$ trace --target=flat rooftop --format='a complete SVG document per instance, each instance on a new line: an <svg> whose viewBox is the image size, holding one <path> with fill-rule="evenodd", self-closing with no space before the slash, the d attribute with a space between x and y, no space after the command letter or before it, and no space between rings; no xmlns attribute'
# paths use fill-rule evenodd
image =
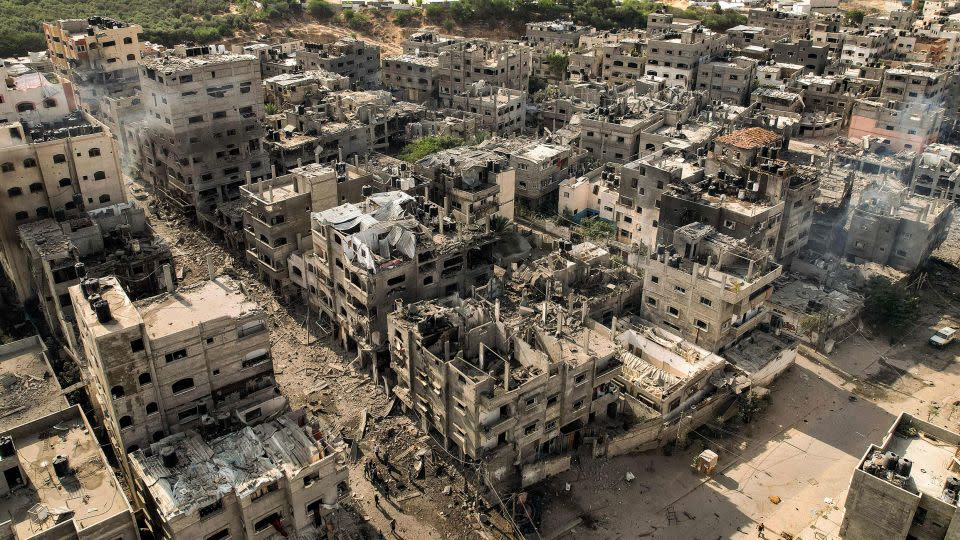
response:
<svg viewBox="0 0 960 540"><path fill-rule="evenodd" d="M225 276L220 276L212 280L177 289L174 293L167 293L136 302L135 306L141 314L147 336L154 340L196 327L202 323L224 318L237 319L243 318L251 314L263 312L261 308L240 291L239 286L231 279Z"/></svg>
<svg viewBox="0 0 960 540"><path fill-rule="evenodd" d="M142 61L142 66L148 69L152 69L165 74L171 74L180 71L193 69L199 67L205 67L240 62L253 62L258 61L256 56L248 54L222 53L213 53L194 56L167 55L149 59Z"/></svg>
<svg viewBox="0 0 960 540"><path fill-rule="evenodd" d="M45 348L38 335L5 344L0 346L0 431L4 431L32 420L61 410L69 406L45 354Z"/></svg>
<svg viewBox="0 0 960 540"><path fill-rule="evenodd" d="M723 354L730 363L750 374L758 372L769 363L779 356L781 352L789 347L789 343L784 341L773 335L759 330L755 330L745 336L734 345L724 350Z"/></svg>
<svg viewBox="0 0 960 540"><path fill-rule="evenodd" d="M106 462L98 442L81 413L79 406L73 406L0 434L11 436L16 447L20 470L25 486L0 499L0 515L10 519L14 538L33 538L67 521L72 521L74 531L80 531L121 514L131 512L128 502L116 479L114 471ZM53 462L59 456L67 456L70 473L60 476L55 472ZM131 530L135 527L131 513L129 518ZM52 537L69 537L65 531Z"/></svg>

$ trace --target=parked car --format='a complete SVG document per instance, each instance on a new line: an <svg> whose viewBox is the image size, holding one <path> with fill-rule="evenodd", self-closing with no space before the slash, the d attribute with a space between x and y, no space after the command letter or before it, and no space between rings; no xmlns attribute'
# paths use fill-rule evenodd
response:
<svg viewBox="0 0 960 540"><path fill-rule="evenodd" d="M958 330L953 327L949 326L942 328L938 331L929 339L929 343L934 346L941 348L945 347L956 339Z"/></svg>

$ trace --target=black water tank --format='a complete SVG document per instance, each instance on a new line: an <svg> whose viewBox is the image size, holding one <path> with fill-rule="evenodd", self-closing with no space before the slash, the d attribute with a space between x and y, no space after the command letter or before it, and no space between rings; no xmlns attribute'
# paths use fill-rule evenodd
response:
<svg viewBox="0 0 960 540"><path fill-rule="evenodd" d="M366 198L367 197L371 196L373 192L372 186L368 185L364 185L362 188L362 196Z"/></svg>
<svg viewBox="0 0 960 540"><path fill-rule="evenodd" d="M949 489L956 492L960 487L960 480L956 477L949 477L945 483L945 489Z"/></svg>
<svg viewBox="0 0 960 540"><path fill-rule="evenodd" d="M905 477L909 477L912 469L912 461L906 458L900 458L898 465L898 475Z"/></svg>
<svg viewBox="0 0 960 540"><path fill-rule="evenodd" d="M96 313L97 318L100 323L104 324L112 320L112 317L109 305L107 301L101 299L92 303L92 307Z"/></svg>
<svg viewBox="0 0 960 540"><path fill-rule="evenodd" d="M898 455L892 452L888 452L885 454L884 467L888 470L896 470L899 459Z"/></svg>
<svg viewBox="0 0 960 540"><path fill-rule="evenodd" d="M85 264L81 262L77 262L74 266L77 279L82 279L86 277L86 271Z"/></svg>
<svg viewBox="0 0 960 540"><path fill-rule="evenodd" d="M0 437L0 459L4 459L11 456L15 455L16 452L12 437L8 436Z"/></svg>
<svg viewBox="0 0 960 540"><path fill-rule="evenodd" d="M176 466L178 462L178 457L175 448L167 446L161 449L160 454L163 465L167 468L171 468Z"/></svg>
<svg viewBox="0 0 960 540"><path fill-rule="evenodd" d="M58 477L62 477L67 476L70 472L70 468L68 459L66 456L58 455L54 458L53 463L54 471Z"/></svg>

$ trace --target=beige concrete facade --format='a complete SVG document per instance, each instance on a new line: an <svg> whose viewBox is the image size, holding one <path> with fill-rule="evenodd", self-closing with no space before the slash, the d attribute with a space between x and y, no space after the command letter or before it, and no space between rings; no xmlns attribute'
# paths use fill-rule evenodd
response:
<svg viewBox="0 0 960 540"><path fill-rule="evenodd" d="M132 303L114 278L86 280L70 289L85 360L83 370L92 404L125 471L129 475L127 454L176 433L202 425L206 428L227 430L252 424L286 404L276 392L265 313L245 297L230 280L222 277L138 302Z"/></svg>

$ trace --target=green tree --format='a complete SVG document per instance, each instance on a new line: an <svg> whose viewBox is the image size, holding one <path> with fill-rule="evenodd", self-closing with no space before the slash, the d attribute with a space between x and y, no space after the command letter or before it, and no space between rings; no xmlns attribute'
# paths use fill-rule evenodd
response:
<svg viewBox="0 0 960 540"><path fill-rule="evenodd" d="M845 12L845 16L848 22L852 25L857 26L861 25L867 13L862 9L852 9Z"/></svg>
<svg viewBox="0 0 960 540"><path fill-rule="evenodd" d="M307 5L307 9L311 15L318 19L328 19L334 14L333 10L329 3L325 0L308 0Z"/></svg>
<svg viewBox="0 0 960 540"><path fill-rule="evenodd" d="M429 155L447 149L464 145L464 140L458 137L452 136L427 136L406 145L399 154L399 158L408 162L415 162Z"/></svg>
<svg viewBox="0 0 960 540"><path fill-rule="evenodd" d="M885 277L881 276L874 276L869 279L865 288L865 297L862 317L870 326L879 331L892 336L897 335L908 327L911 322L915 320L919 313L919 298L902 284L895 284Z"/></svg>
<svg viewBox="0 0 960 540"><path fill-rule="evenodd" d="M616 232L616 226L611 221L595 216L580 220L579 226L584 237L590 240L606 240L612 238Z"/></svg>
<svg viewBox="0 0 960 540"><path fill-rule="evenodd" d="M569 56L566 54L556 52L548 54L544 59L549 67L551 74L556 78L561 80L565 79L565 75L569 64Z"/></svg>

